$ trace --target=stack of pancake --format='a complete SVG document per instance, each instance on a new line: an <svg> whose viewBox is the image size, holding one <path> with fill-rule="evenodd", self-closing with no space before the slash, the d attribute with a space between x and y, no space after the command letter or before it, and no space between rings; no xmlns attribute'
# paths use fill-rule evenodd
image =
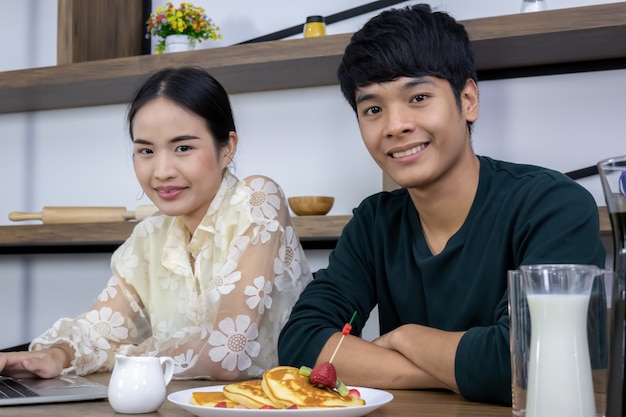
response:
<svg viewBox="0 0 626 417"><path fill-rule="evenodd" d="M307 376L301 375L298 368L286 366L278 366L265 372L262 380L254 380L238 382L227 385L223 388L223 392L192 392L192 404L213 407L222 402L221 406L230 408L240 406L253 409L266 408L274 408L278 409L287 408L327 408L365 405L365 401L351 396L341 396L337 391L315 387L310 384Z"/></svg>
<svg viewBox="0 0 626 417"><path fill-rule="evenodd" d="M232 408L239 405L239 403L234 402L226 398L223 392L219 391L207 392L199 392L192 392L192 396L191 400L192 404L200 406L211 407L217 407Z"/></svg>

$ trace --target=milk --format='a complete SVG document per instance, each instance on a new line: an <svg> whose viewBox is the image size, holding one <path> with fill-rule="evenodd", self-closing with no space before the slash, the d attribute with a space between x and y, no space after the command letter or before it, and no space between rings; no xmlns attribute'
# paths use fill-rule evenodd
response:
<svg viewBox="0 0 626 417"><path fill-rule="evenodd" d="M527 298L531 320L530 358L528 368L528 386L526 412L526 417L595 417L595 404L586 326L589 294L528 294Z"/></svg>

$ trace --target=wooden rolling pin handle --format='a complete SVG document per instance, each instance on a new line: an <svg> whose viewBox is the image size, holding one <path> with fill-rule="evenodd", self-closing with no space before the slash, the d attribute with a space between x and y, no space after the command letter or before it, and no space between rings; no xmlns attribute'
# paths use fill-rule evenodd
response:
<svg viewBox="0 0 626 417"><path fill-rule="evenodd" d="M9 219L13 221L17 221L38 220L43 220L43 215L41 212L37 213L25 212L12 212L10 213L9 214Z"/></svg>
<svg viewBox="0 0 626 417"><path fill-rule="evenodd" d="M75 207L53 206L44 206L41 212L29 213L25 213L25 215L16 215L12 213L8 216L12 220L40 220L45 224L58 224L63 223L67 224L84 223L98 223L126 221L122 214L126 212L126 207Z"/></svg>
<svg viewBox="0 0 626 417"><path fill-rule="evenodd" d="M131 220L143 220L158 211L157 207L153 205L141 205L134 211L129 211L124 207L61 207L47 206L40 212L13 212L9 213L9 219L13 221L40 220L45 224L64 223L68 224L75 223L90 223L121 222Z"/></svg>
<svg viewBox="0 0 626 417"><path fill-rule="evenodd" d="M139 205L134 212L131 212L132 216L130 219L134 219L138 221L144 220L145 218L149 217L158 211L158 208L154 205Z"/></svg>
<svg viewBox="0 0 626 417"><path fill-rule="evenodd" d="M133 212L127 211L123 213L122 212L122 217L126 220L135 220L135 213Z"/></svg>
<svg viewBox="0 0 626 417"><path fill-rule="evenodd" d="M139 205L135 211L127 211L121 215L127 220L134 220L139 221L143 220L152 215L158 211L157 207L153 205Z"/></svg>

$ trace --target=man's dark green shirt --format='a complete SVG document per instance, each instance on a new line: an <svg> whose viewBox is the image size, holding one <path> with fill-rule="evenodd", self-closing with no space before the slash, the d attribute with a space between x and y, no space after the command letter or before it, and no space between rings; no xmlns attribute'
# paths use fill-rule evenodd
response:
<svg viewBox="0 0 626 417"><path fill-rule="evenodd" d="M345 322L357 311L352 333L359 335L372 309L378 304L380 333L384 334L404 324L414 323L448 331L466 331L458 346L455 362L456 382L461 394L469 400L511 404L511 368L510 364L507 272L525 264L566 263L605 265L605 252L600 237L597 205L589 192L563 174L540 167L509 163L480 156L480 177L476 196L466 220L438 255L432 255L423 235L418 213L406 189L380 193L366 198L354 212L329 259L328 267L317 272L317 276L302 293L281 333L279 344L279 357L281 364L297 366L314 364L323 346L332 334L341 330Z"/></svg>

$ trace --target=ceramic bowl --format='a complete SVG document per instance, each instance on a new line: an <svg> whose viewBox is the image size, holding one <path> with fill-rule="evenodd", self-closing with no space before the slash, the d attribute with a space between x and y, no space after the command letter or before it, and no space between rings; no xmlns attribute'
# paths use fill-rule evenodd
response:
<svg viewBox="0 0 626 417"><path fill-rule="evenodd" d="M297 216L318 215L325 215L330 211L334 203L334 197L326 196L296 196L288 198L288 202L291 209Z"/></svg>

